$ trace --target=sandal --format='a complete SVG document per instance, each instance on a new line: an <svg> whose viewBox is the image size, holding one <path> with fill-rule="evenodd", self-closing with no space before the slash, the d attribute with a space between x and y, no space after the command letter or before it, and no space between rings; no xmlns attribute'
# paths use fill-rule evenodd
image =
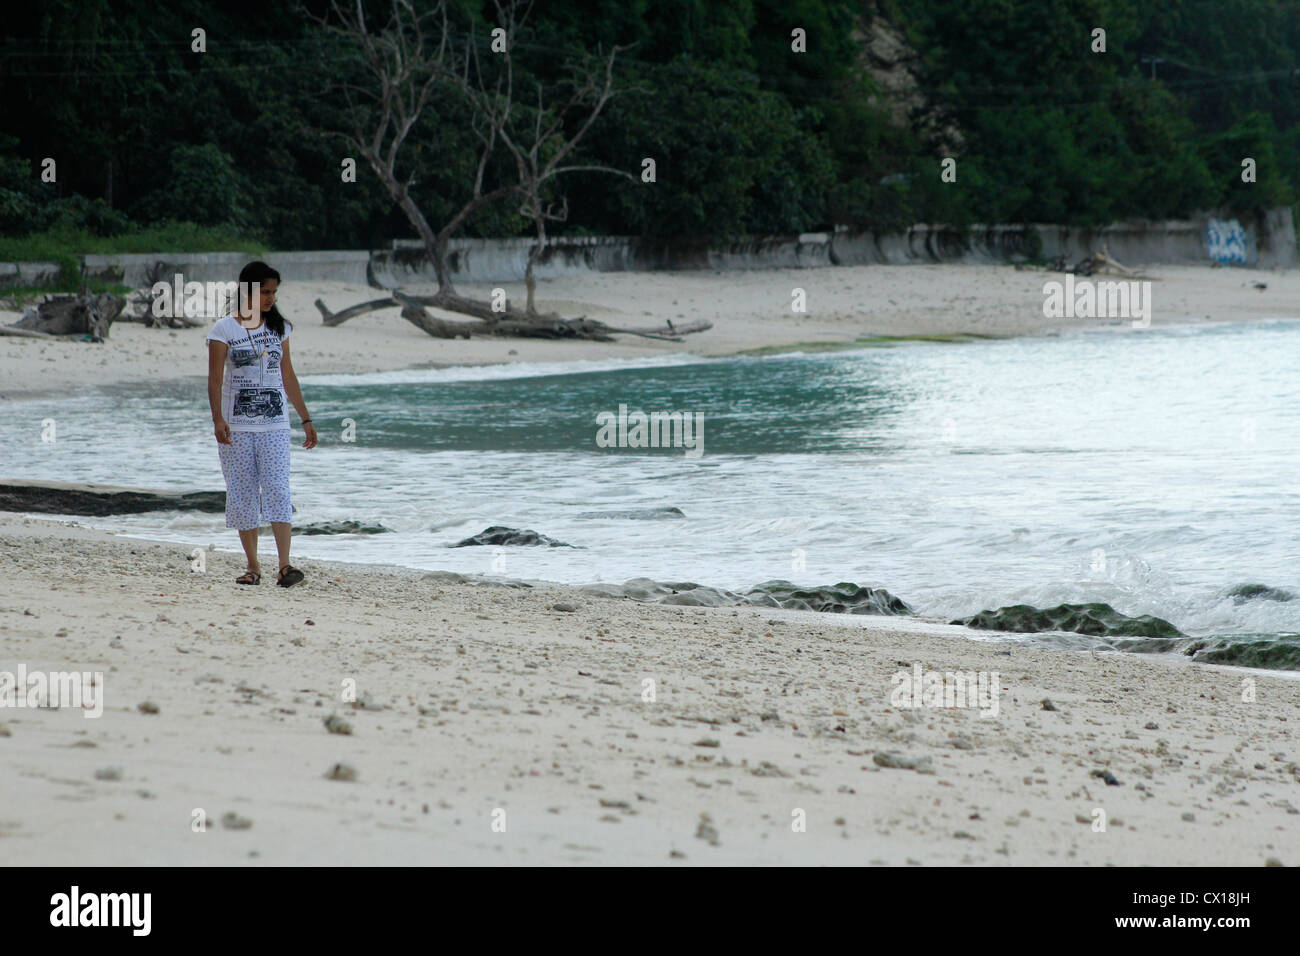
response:
<svg viewBox="0 0 1300 956"><path fill-rule="evenodd" d="M290 565L287 565L280 569L277 585L287 587L291 586L304 580L305 576L302 571Z"/></svg>
<svg viewBox="0 0 1300 956"><path fill-rule="evenodd" d="M260 573L249 570L235 580L237 584L256 585L260 584Z"/></svg>

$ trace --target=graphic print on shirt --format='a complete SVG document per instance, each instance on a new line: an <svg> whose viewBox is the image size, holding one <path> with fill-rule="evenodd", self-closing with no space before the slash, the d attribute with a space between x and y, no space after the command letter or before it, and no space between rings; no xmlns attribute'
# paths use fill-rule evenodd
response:
<svg viewBox="0 0 1300 956"><path fill-rule="evenodd" d="M258 364L258 357L256 352L252 349L246 346L242 348L234 347L230 348L230 355L231 361L235 367L240 368Z"/></svg>
<svg viewBox="0 0 1300 956"><path fill-rule="evenodd" d="M283 409L280 390L275 388L240 388L233 406L232 415L250 418L262 418L273 421L282 417Z"/></svg>

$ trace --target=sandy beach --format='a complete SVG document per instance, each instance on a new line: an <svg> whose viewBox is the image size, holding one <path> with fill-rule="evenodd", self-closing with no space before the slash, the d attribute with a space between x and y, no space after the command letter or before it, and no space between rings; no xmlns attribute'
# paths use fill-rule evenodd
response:
<svg viewBox="0 0 1300 956"><path fill-rule="evenodd" d="M620 335L615 343L480 338L435 340L390 309L358 316L337 327L325 327L313 303L320 297L333 312L375 297L375 289L340 283L297 283L287 274L278 294L279 308L295 326L291 352L298 375L508 362L546 362L639 357L681 353L716 355L801 345L844 346L874 336L1004 336L1038 334L1088 327L1127 328L1129 321L1044 318L1044 282L1061 279L1060 274L1017 270L1011 266L905 265L738 272L618 273L586 274L539 282L538 308L568 316L586 315L616 326L662 326L663 322L711 321L714 328L676 343ZM147 329L138 323L118 322L103 344L0 337L0 399L120 381L124 375L154 381L190 377L201 387L206 370L205 335L211 324L186 330ZM1151 267L1152 326L1300 317L1300 273L1197 267ZM460 291L487 300L493 286L466 285ZM806 292L807 313L791 311L795 289ZM511 301L523 301L522 283L502 283ZM0 324L16 322L20 314L0 312ZM411 286L412 294L433 290Z"/></svg>
<svg viewBox="0 0 1300 956"><path fill-rule="evenodd" d="M194 573L186 547L116 537L75 524L7 516L0 525L2 670L101 672L104 699L99 719L75 708L15 708L1 714L0 842L6 858L33 864L442 864L459 863L1015 865L1233 865L1296 864L1300 782L1296 737L1300 682L1275 675L1129 655L1040 650L939 623L764 610L649 606L558 587L515 588L450 581L416 571L300 561L308 579L293 589L236 586L241 557L218 550ZM1001 689L996 717L972 709L892 707L893 675L918 665L930 670L997 672ZM355 770L355 780L328 779L338 763ZM352 733L331 733L323 722L334 714ZM341 698L355 680L356 705ZM201 809L207 830L191 826Z"/></svg>
<svg viewBox="0 0 1300 956"><path fill-rule="evenodd" d="M244 562L232 531L194 572L190 551L209 542L153 543L70 523L0 513L0 672L102 672L103 716L90 719L77 707L0 707L0 851L27 864L434 864L1229 865L1300 864L1300 682L1288 674L1193 664L1181 658L1046 649L936 621L772 610L648 605L551 585L509 587L407 569L295 559L308 578L294 589L234 584ZM295 325L292 356L311 404L310 375L475 363L538 362L848 344L874 336L1047 335L1085 323L1042 317L1044 273L994 266L904 266L740 273L598 274L540 283L539 306L631 325L708 318L715 328L678 344L625 337L614 343L431 339L390 309L326 329L312 303L319 295L335 311L374 295L362 286L284 281L279 306ZM205 327L175 332L119 322L105 344L0 337L0 399L150 379L203 378ZM1163 266L1153 270L1153 325L1298 317L1300 274ZM997 715L968 706L898 706L896 677L916 669L998 676ZM790 314L792 289L808 291L808 314ZM8 461L0 477L24 478L21 463ZM1131 334L1127 322L1110 320L1106 334ZM263 539L264 568L274 565L270 539Z"/></svg>

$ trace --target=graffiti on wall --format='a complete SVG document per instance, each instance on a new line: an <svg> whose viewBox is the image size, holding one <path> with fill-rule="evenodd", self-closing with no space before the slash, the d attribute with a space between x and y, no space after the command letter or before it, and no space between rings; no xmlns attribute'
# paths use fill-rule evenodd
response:
<svg viewBox="0 0 1300 956"><path fill-rule="evenodd" d="M1209 255L1214 262L1224 264L1232 263L1243 264L1248 261L1249 255L1250 238L1237 219L1223 220L1209 219L1206 230L1206 242Z"/></svg>

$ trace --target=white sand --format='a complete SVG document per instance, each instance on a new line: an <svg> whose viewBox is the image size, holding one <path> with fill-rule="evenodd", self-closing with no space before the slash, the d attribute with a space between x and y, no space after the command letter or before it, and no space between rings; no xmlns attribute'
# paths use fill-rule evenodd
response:
<svg viewBox="0 0 1300 956"><path fill-rule="evenodd" d="M1124 329L1129 323L1043 318L1043 283L1063 276L1002 266L939 265L846 267L752 272L604 273L540 282L538 307L568 315L584 314L616 326L641 327L707 319L714 328L676 343L622 336L614 343L504 339L434 340L391 309L350 319L340 327L326 328L313 302L320 296L333 311L379 296L375 289L338 283L283 284L278 303L295 328L290 350L297 374L521 361L542 362L683 353L723 355L749 349L808 343L844 344L873 335L1022 335L1099 324ZM208 365L204 342L209 326L184 330L147 329L138 323L115 323L105 343L0 337L0 399L31 392L119 382L126 376L156 380L192 376L199 390ZM1153 325L1300 316L1300 273L1181 267L1152 268ZM793 289L807 292L807 314L792 313ZM487 299L492 287L469 285L460 291ZM522 285L503 284L511 301L523 301ZM21 316L0 311L0 323L12 323ZM1266 282L1267 290L1254 290L1254 282Z"/></svg>
<svg viewBox="0 0 1300 956"><path fill-rule="evenodd" d="M1277 676L1131 655L1034 650L947 626L885 619L766 611L645 606L558 588L520 590L427 580L419 573L302 560L308 579L293 589L234 585L241 559L229 553L210 554L206 574L190 572L186 548L118 537L76 526L13 516L0 524L0 669L102 671L106 706L97 720L70 709L0 709L0 850L6 860L48 864L664 863L1261 865L1269 858L1298 863L1300 683ZM966 709L903 711L891 706L892 675L917 663L934 670L996 670L1002 690L997 718ZM873 753L889 750L932 760L933 774L875 766ZM328 733L321 720L333 712L353 723L352 736ZM339 702L347 678L376 711ZM338 761L359 772L353 783L324 778ZM249 830L226 829L216 821L231 811L253 822ZM192 813L203 809L208 832L191 832ZM718 843L696 836L706 813ZM1255 682L1255 702L1242 703L1243 679ZM1108 815L1104 833L1090 826L1097 807ZM656 701L641 699L645 678L656 681ZM1093 772L1108 769L1121 783L1107 787ZM121 768L118 781L95 778L106 767ZM806 833L791 830L799 810L806 814ZM549 609L557 600L575 604L573 614ZM492 830L497 810L504 810L505 833ZM154 716L136 710L146 699L159 705Z"/></svg>

